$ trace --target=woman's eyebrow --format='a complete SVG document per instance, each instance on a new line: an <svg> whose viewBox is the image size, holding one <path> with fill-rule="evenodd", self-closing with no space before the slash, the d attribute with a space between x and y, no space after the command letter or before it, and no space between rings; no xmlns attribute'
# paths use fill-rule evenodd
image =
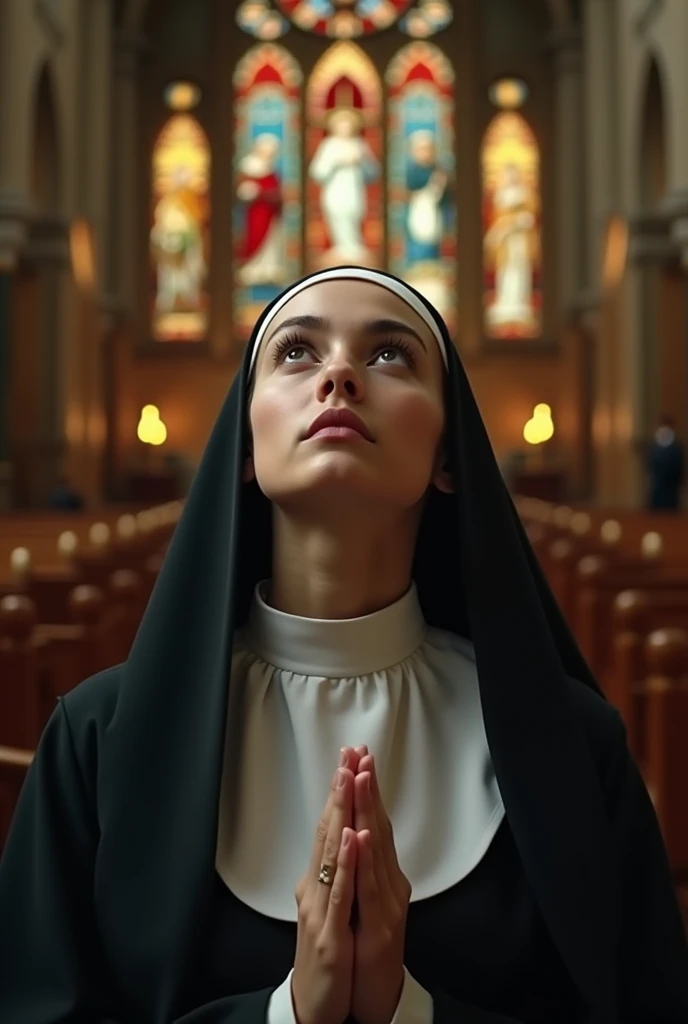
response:
<svg viewBox="0 0 688 1024"><path fill-rule="evenodd" d="M280 331L286 328L298 328L316 330L326 330L330 325L330 321L322 317L310 315L297 315L281 322L276 328L274 333L276 334Z"/></svg>
<svg viewBox="0 0 688 1024"><path fill-rule="evenodd" d="M419 342L423 349L427 351L425 342L419 334L405 322L392 319L380 319L369 321L361 325L360 330L365 333L378 335L380 334L403 333L412 337ZM323 317L303 314L291 317L281 322L275 331L273 336L285 329L296 328L325 331L331 328L331 321Z"/></svg>
<svg viewBox="0 0 688 1024"><path fill-rule="evenodd" d="M391 319L381 319L369 322L363 325L363 330L368 333L377 334L403 333L416 339L425 351L426 345L423 339L414 329L404 322Z"/></svg>

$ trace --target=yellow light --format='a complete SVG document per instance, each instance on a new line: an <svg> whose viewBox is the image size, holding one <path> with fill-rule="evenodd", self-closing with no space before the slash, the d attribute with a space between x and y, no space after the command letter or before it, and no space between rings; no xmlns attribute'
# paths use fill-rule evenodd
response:
<svg viewBox="0 0 688 1024"><path fill-rule="evenodd" d="M551 439L554 434L554 425L552 420L551 407L545 403L540 403L534 407L533 416L526 423L523 430L523 435L524 439L528 444L535 445L541 444Z"/></svg>
<svg viewBox="0 0 688 1024"><path fill-rule="evenodd" d="M197 106L200 101L201 95L200 89L196 84L185 81L179 81L171 83L165 90L164 98L167 105L170 109L179 112L185 112L190 110Z"/></svg>
<svg viewBox="0 0 688 1024"><path fill-rule="evenodd" d="M521 80L513 78L504 78L494 82L491 86L489 92L489 98L494 105L505 110L514 110L522 106L528 95L528 88L525 82Z"/></svg>
<svg viewBox="0 0 688 1024"><path fill-rule="evenodd" d="M137 427L137 436L142 443L158 446L164 444L167 438L167 430L165 425L160 416L158 407L149 403L142 408L140 418Z"/></svg>

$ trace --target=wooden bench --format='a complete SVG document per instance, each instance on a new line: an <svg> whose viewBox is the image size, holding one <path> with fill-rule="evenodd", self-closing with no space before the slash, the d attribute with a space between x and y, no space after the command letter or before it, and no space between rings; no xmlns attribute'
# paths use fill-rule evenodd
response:
<svg viewBox="0 0 688 1024"><path fill-rule="evenodd" d="M7 837L14 812L23 784L27 770L33 759L33 751L0 746L0 856Z"/></svg>
<svg viewBox="0 0 688 1024"><path fill-rule="evenodd" d="M680 886L688 882L688 820L686 790L688 772L688 630L669 628L653 632L645 641L645 655L649 673L644 687L646 696L646 754L644 762L644 775L658 815L674 876Z"/></svg>
<svg viewBox="0 0 688 1024"><path fill-rule="evenodd" d="M661 628L680 628L688 631L688 590L659 589L632 589L621 591L615 598L613 608L613 654L606 689L607 698L619 709L626 725L631 749L638 762L643 764L647 755L646 738L646 721L647 713L645 681L650 674L646 656L646 641L651 634ZM688 785L688 759L685 768L685 778ZM688 752L688 735L686 746Z"/></svg>

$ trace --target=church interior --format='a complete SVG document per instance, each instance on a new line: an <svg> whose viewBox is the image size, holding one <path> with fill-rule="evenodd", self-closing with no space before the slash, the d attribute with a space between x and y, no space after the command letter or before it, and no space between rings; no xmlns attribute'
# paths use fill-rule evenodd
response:
<svg viewBox="0 0 688 1024"><path fill-rule="evenodd" d="M682 0L16 0L0 0L0 850L34 749L58 697L97 671L126 659L216 415L239 366L251 328L267 303L307 272L347 262L390 270L434 302L449 326L525 529L559 605L608 699L619 709L656 809L679 893L688 893L688 530L685 448L688 441L688 4Z"/></svg>

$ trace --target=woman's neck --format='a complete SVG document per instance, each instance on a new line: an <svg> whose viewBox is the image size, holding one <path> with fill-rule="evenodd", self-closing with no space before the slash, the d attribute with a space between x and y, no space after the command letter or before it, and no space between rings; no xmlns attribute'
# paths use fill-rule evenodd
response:
<svg viewBox="0 0 688 1024"><path fill-rule="evenodd" d="M268 600L272 606L286 613L310 618L331 619L355 618L372 613L390 605L403 596L410 586L413 556L417 526L415 521L378 524L365 523L338 524L336 530L296 521L275 508L273 520L273 575Z"/></svg>

